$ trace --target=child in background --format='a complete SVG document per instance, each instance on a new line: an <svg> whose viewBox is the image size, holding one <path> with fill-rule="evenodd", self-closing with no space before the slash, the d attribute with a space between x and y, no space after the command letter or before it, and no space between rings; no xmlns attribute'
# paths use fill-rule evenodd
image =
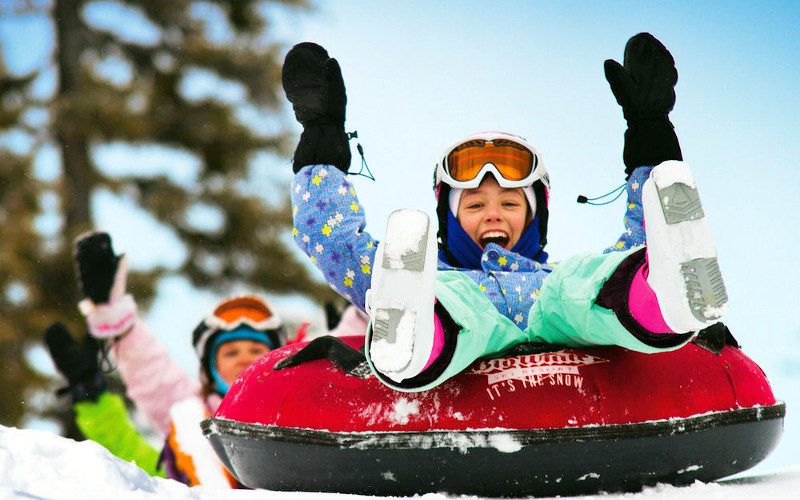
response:
<svg viewBox="0 0 800 500"><path fill-rule="evenodd" d="M627 184L626 230L615 245L603 254L580 254L555 265L547 264L546 244L548 213L549 178L536 148L521 137L500 132L474 134L449 146L436 169L434 190L437 197L438 245L434 227L423 212L399 211L390 216L385 240L379 244L365 230L364 213L346 176L351 157L344 127L346 98L339 64L320 46L310 43L297 44L286 56L283 75L284 88L304 129L292 161L295 177L292 188L295 239L325 275L333 288L372 317L366 341L366 356L375 374L387 385L403 391L421 391L440 384L482 357L499 355L520 342L540 341L569 346L615 345L650 353L676 349L690 341L697 331L717 322L728 302L707 220L668 116L674 104L677 75L671 53L651 35L643 32L627 42L624 65L608 60L605 74L628 122L623 155Z"/></svg>
<svg viewBox="0 0 800 500"><path fill-rule="evenodd" d="M75 246L75 260L85 298L79 307L85 316L92 336L109 343L128 395L147 416L150 422L167 440L164 453L167 476L190 484L221 488L239 487L237 482L225 469L201 431L200 422L215 412L225 394L238 375L264 354L286 343L285 329L279 316L265 300L255 295L234 296L223 300L200 322L193 332L192 341L201 365L199 380L188 375L169 355L138 316L136 304L132 296L125 293L127 273L127 258L114 254L109 234L94 232L78 237Z"/></svg>

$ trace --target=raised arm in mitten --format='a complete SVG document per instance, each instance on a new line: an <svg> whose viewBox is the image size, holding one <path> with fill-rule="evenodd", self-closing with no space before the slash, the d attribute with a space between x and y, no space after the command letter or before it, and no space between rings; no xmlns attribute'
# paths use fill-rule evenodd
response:
<svg viewBox="0 0 800 500"><path fill-rule="evenodd" d="M324 48L314 43L304 42L293 47L286 56L282 76L283 86L288 99L292 102L296 119L304 128L293 158L293 169L296 174L303 166L319 164L332 165L346 173L350 165L351 155L347 135L344 128L346 101L345 89L339 65L336 59L330 58Z"/></svg>
<svg viewBox="0 0 800 500"><path fill-rule="evenodd" d="M118 337L128 332L132 327L138 316L136 304L132 296L125 293L128 269L126 257L114 254L110 236L103 232L89 232L77 237L74 246L74 258L81 289L85 297L79 305L82 314L87 318L90 334L96 338L105 339Z"/></svg>
<svg viewBox="0 0 800 500"><path fill-rule="evenodd" d="M627 180L636 167L657 165L667 160L682 160L680 145L668 115L674 106L676 97L674 89L678 76L672 56L663 44L649 33L640 33L631 38L626 45L622 65L611 59L605 61L604 68L606 78L618 103L622 108L628 127L625 133L623 157Z"/></svg>
<svg viewBox="0 0 800 500"><path fill-rule="evenodd" d="M86 316L91 335L100 339L118 339L113 350L120 374L127 388L127 394L148 417L152 425L166 436L169 431L169 408L174 402L200 393L200 384L195 378L191 377L173 360L165 347L159 343L143 322L139 321L136 303L131 295L125 293L127 270L127 257L115 255L108 233L92 232L79 237L75 244L75 261L82 289L87 298L80 303L81 312Z"/></svg>

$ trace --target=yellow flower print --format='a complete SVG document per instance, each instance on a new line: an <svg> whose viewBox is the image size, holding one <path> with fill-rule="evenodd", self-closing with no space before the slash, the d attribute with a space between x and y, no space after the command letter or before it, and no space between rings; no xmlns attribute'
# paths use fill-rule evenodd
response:
<svg viewBox="0 0 800 500"><path fill-rule="evenodd" d="M361 268L363 273L365 274L369 274L371 273L371 269L370 264L371 264L370 257L367 255L362 255L360 259L361 261Z"/></svg>
<svg viewBox="0 0 800 500"><path fill-rule="evenodd" d="M355 272L349 269L348 269L344 280L344 284L348 287L352 288L353 286L353 277L355 276Z"/></svg>

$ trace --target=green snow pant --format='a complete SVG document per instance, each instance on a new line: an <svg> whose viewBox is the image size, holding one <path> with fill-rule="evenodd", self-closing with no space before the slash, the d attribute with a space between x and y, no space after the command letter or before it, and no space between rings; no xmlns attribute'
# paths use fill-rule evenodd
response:
<svg viewBox="0 0 800 500"><path fill-rule="evenodd" d="M135 427L129 416L128 411L121 396L104 391L98 398L96 402L88 400L78 402L73 405L76 413L76 424L83 434L89 439L98 443L106 448L114 455L128 462L132 462L152 476L161 477L166 477L165 472L157 468L160 452L151 446Z"/></svg>

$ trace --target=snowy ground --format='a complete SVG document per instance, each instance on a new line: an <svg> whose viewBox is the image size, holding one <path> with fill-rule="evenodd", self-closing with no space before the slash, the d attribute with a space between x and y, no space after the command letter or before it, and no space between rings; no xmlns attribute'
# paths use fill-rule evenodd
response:
<svg viewBox="0 0 800 500"><path fill-rule="evenodd" d="M376 498L350 495L292 492L252 491L216 491L201 487L189 488L177 482L151 477L135 466L116 458L101 446L91 441L77 442L43 431L14 429L0 426L0 499L45 499L118 500L167 498L173 500L247 500L266 499L341 500L360 498ZM679 488L663 485L647 489L639 493L613 494L573 497L577 499L681 500L796 499L800 489L800 467L786 470L750 476L709 484L701 483ZM417 498L435 500L449 498L442 494L428 494Z"/></svg>

